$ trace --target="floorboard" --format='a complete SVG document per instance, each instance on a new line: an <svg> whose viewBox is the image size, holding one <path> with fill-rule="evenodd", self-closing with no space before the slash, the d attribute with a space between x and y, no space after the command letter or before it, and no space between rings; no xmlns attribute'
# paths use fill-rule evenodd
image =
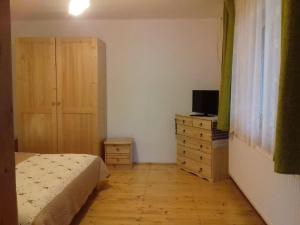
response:
<svg viewBox="0 0 300 225"><path fill-rule="evenodd" d="M111 169L112 175L107 183L101 192L93 194L86 205L74 220L73 225L266 225L260 217L241 193L231 179L213 184L212 184L180 169L175 165L141 164L143 165L135 165L133 169Z"/></svg>

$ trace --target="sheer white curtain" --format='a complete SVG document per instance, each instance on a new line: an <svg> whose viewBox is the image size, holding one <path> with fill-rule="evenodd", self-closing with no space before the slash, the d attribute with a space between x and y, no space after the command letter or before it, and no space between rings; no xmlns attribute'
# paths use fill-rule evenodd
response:
<svg viewBox="0 0 300 225"><path fill-rule="evenodd" d="M281 13L281 0L236 0L235 5L236 9L233 64L232 86L231 130L235 136L247 142L252 146L259 147L271 153L273 151L276 120L278 85L280 62L280 47Z"/></svg>

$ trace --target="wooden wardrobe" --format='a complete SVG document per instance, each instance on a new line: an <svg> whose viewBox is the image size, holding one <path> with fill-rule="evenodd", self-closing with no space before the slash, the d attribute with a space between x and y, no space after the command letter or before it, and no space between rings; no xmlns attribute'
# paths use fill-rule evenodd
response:
<svg viewBox="0 0 300 225"><path fill-rule="evenodd" d="M103 142L106 136L106 103L105 48L104 43L96 38L17 38L16 43L16 75L15 88L16 94L17 128L18 148L20 152L45 153L84 153L97 155L101 154Z"/></svg>

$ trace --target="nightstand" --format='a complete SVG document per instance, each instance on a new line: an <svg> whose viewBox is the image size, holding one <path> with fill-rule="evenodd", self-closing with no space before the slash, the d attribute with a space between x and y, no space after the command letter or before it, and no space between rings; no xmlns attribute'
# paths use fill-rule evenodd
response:
<svg viewBox="0 0 300 225"><path fill-rule="evenodd" d="M108 166L116 166L114 167L121 166L127 166L132 167L132 155L133 139L131 138L108 138L110 139L106 139L104 143L105 147L105 161Z"/></svg>

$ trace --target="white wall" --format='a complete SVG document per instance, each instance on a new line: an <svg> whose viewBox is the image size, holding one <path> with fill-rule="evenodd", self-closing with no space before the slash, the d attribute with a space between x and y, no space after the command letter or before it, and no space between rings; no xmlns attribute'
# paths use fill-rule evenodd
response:
<svg viewBox="0 0 300 225"><path fill-rule="evenodd" d="M230 142L229 161L230 169L230 174L237 184L257 210L269 225L300 225L300 176L282 175L276 174L274 171L274 165L271 156L264 154L261 150L252 148L245 143L234 137Z"/></svg>
<svg viewBox="0 0 300 225"><path fill-rule="evenodd" d="M192 105L192 89L218 89L220 80L220 61L218 56L221 31L222 27L220 19L196 19L194 20L103 20L99 21L93 20L54 21L14 22L12 26L13 38L17 36L97 36L105 42L107 46L108 130L108 137L127 136L134 137L136 142L135 161L142 162L176 162L176 153L174 129L174 113L190 113Z"/></svg>

